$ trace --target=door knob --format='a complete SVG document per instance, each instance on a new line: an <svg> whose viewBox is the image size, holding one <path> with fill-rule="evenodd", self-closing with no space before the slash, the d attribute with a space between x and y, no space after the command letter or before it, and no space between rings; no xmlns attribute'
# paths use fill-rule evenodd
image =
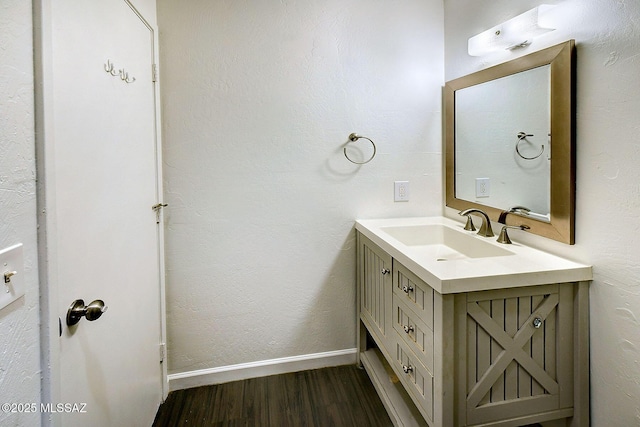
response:
<svg viewBox="0 0 640 427"><path fill-rule="evenodd" d="M72 303L68 310L66 318L66 322L68 326L72 326L76 324L84 317L89 321L97 320L108 308L102 300L95 300L85 307L84 302L81 298Z"/></svg>

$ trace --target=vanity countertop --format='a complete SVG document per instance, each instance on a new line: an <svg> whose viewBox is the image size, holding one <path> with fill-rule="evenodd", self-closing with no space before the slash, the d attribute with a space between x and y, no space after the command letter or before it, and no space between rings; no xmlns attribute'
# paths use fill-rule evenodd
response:
<svg viewBox="0 0 640 427"><path fill-rule="evenodd" d="M578 263L520 244L515 241L511 244L501 244L496 242L499 229L495 231L496 237L488 238L478 236L475 232L465 231L462 223L443 217L416 217L412 218L370 219L356 221L356 229L384 250L441 294L490 290L556 283L587 281L592 279L592 267Z"/></svg>

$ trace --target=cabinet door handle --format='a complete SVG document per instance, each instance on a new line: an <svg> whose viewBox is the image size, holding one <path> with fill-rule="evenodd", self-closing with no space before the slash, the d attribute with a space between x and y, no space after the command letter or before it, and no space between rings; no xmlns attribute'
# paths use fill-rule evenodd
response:
<svg viewBox="0 0 640 427"><path fill-rule="evenodd" d="M405 374L407 374L413 371L414 368L410 365L403 365L403 370Z"/></svg>
<svg viewBox="0 0 640 427"><path fill-rule="evenodd" d="M413 292L414 288L410 285L405 285L402 287L402 291L408 294L409 292Z"/></svg>
<svg viewBox="0 0 640 427"><path fill-rule="evenodd" d="M385 275L390 273L390 270L386 268L382 268L381 271L382 274Z"/></svg>
<svg viewBox="0 0 640 427"><path fill-rule="evenodd" d="M534 328L539 329L543 323L541 318L537 317L532 322Z"/></svg>
<svg viewBox="0 0 640 427"><path fill-rule="evenodd" d="M410 325L404 325L403 328L405 333L409 334L410 332L414 331L414 327Z"/></svg>

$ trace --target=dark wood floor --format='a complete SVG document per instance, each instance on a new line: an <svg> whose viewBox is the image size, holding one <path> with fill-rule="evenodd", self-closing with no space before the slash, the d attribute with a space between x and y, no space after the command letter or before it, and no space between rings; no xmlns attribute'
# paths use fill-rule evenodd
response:
<svg viewBox="0 0 640 427"><path fill-rule="evenodd" d="M345 426L349 427L388 426L392 424L371 382L365 372L354 365L349 365L266 377L171 392L159 409L153 427L170 426L228 426L261 427L265 426L284 427L312 427Z"/></svg>

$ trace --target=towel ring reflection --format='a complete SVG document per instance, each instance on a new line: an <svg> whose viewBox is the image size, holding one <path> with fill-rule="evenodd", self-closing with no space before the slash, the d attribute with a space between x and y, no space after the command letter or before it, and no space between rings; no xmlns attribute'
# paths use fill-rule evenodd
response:
<svg viewBox="0 0 640 427"><path fill-rule="evenodd" d="M541 146L541 152L536 155L532 157L527 157L521 154L519 150L519 146L520 142L528 137L533 136L535 135L531 134L527 134L524 132L520 132L517 134L518 140L515 147L518 156L526 160L533 160L541 156L544 151L544 145Z"/></svg>
<svg viewBox="0 0 640 427"><path fill-rule="evenodd" d="M352 163L360 165L365 164L369 162L375 157L376 153L376 148L375 144L370 138L363 136L358 135L355 133L351 133L348 138L351 142L354 142L361 138L366 139L371 142L373 149L373 153L369 159L365 161L361 162L359 162L355 161L350 158L349 157L347 153L346 146L343 148L344 154L348 161L352 162Z"/></svg>

